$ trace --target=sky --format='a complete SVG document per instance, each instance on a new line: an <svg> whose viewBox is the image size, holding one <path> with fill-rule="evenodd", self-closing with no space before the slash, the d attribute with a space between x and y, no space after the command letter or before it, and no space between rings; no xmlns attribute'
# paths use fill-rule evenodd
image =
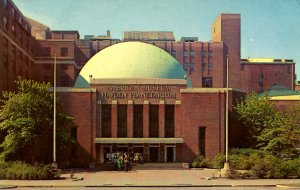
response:
<svg viewBox="0 0 300 190"><path fill-rule="evenodd" d="M296 69L297 79L300 80L300 0L12 0L23 14L48 26L52 30L78 30L82 39L86 35L106 35L106 31L110 30L112 38L123 39L123 31L173 31L177 41L182 37L197 37L201 41L210 41L210 37L211 25L218 15L222 13L236 13L241 14L241 54L242 58L269 58L292 59L296 62Z"/></svg>

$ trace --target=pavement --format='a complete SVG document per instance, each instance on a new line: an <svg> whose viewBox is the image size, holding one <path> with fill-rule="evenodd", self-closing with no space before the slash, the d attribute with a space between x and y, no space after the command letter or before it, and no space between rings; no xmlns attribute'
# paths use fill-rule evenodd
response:
<svg viewBox="0 0 300 190"><path fill-rule="evenodd" d="M219 170L213 169L194 170L194 169L181 170L176 169L170 170L135 170L127 172L119 171L99 171L95 172L89 171L82 171L74 172L75 179L70 179L70 173L61 174L62 179L56 180L0 180L0 189L11 187L125 187L191 187L254 187L258 186L263 187L271 186L300 188L300 179L230 179L219 176Z"/></svg>

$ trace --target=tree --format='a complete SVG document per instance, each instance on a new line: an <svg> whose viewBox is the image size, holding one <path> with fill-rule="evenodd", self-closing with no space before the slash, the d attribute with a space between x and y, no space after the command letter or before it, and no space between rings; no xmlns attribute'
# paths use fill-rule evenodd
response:
<svg viewBox="0 0 300 190"><path fill-rule="evenodd" d="M3 99L0 111L0 131L6 134L4 139L0 146L2 150L0 154L0 159L7 160L23 160L29 162L46 162L48 163L52 161L53 141L53 96L48 90L51 84L39 83L32 80L28 80L19 78L16 82L18 88L17 92L3 92L4 101ZM71 128L74 127L73 118L59 111L57 113L57 142L58 152L63 152L66 150L67 146L74 142L71 136ZM58 101L58 109L60 105Z"/></svg>
<svg viewBox="0 0 300 190"><path fill-rule="evenodd" d="M238 119L242 121L244 130L248 131L249 138L251 142L251 147L254 147L269 151L275 154L288 154L292 153L295 149L296 144L299 138L299 120L295 119L295 114L300 119L300 112L293 111L294 115L291 115L291 113L287 112L276 111L274 104L270 101L268 97L258 97L256 93L251 93L245 97L245 99L238 103L234 108L235 113L237 114Z"/></svg>

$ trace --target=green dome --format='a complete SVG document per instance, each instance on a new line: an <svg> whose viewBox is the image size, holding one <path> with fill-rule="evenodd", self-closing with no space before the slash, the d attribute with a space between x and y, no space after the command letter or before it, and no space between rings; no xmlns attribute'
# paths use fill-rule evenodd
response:
<svg viewBox="0 0 300 190"><path fill-rule="evenodd" d="M147 43L137 42L123 42L108 47L99 52L90 59L85 65L80 72L75 83L75 87L89 87L90 74L94 79L100 78L104 79L119 78L156 78L179 79L185 79L185 73L179 62L168 53L162 49L153 45ZM190 85L188 79L188 87Z"/></svg>

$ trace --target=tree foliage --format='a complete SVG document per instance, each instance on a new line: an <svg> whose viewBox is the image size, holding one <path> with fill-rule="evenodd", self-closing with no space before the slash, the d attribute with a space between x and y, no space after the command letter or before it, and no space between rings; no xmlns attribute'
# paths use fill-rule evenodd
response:
<svg viewBox="0 0 300 190"><path fill-rule="evenodd" d="M0 111L0 128L1 134L5 134L4 141L0 145L1 152L0 155L0 159L7 160L23 160L29 162L51 162L53 147L52 148L53 140L53 95L47 91L49 90L50 84L41 83L31 80L27 80L19 78L16 82L18 89L16 92L3 92L3 96L2 105ZM74 127L73 120L74 119L59 111L57 113L57 143L58 151L63 152L73 141L71 137L71 127Z"/></svg>
<svg viewBox="0 0 300 190"><path fill-rule="evenodd" d="M237 115L238 119L242 121L244 130L247 130L251 138L251 142L252 147L261 148L259 149L267 150L275 154L288 154L292 153L295 149L296 144L300 138L299 133L300 106L296 107L284 112L276 110L274 104L266 97L258 97L256 93L251 93L245 97L245 99L238 103L234 108L234 110Z"/></svg>

